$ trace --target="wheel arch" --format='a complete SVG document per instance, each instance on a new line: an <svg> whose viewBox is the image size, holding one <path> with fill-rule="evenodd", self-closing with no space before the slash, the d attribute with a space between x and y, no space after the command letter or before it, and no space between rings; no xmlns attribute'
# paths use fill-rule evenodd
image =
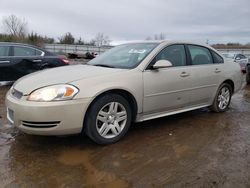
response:
<svg viewBox="0 0 250 188"><path fill-rule="evenodd" d="M234 93L235 89L235 85L233 81L231 79L227 79L223 82L222 83L222 84L225 83L229 84L232 88L232 93Z"/></svg>
<svg viewBox="0 0 250 188"><path fill-rule="evenodd" d="M131 108L132 114L132 121L133 123L136 119L136 118L138 111L138 105L136 99L132 93L124 89L111 89L107 90L97 94L94 98L89 104L87 108L87 110L84 119L84 123L87 115L92 104L100 98L101 96L111 94L116 94L120 95L125 98L128 102Z"/></svg>

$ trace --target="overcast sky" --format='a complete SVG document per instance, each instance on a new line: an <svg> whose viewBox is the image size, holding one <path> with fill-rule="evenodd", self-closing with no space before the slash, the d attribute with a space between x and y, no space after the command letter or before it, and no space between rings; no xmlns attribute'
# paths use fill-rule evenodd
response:
<svg viewBox="0 0 250 188"><path fill-rule="evenodd" d="M124 40L142 40L149 36L159 33L164 33L168 39L189 40L189 41L204 42L208 39L210 43L231 42L238 42L245 43L250 42L250 0L154 0L42 0L38 1L34 0L0 0L0 17L7 16L11 14L25 18L28 23L29 31L34 31L40 34L56 38L67 32L71 32L76 37L81 37L85 40L89 40L95 36L97 32L102 32L109 36L112 41ZM0 32L4 32L1 24Z"/></svg>

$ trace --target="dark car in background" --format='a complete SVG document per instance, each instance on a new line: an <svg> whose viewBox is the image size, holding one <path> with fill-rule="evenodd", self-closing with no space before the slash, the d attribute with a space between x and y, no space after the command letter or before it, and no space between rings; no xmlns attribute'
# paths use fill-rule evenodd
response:
<svg viewBox="0 0 250 188"><path fill-rule="evenodd" d="M246 80L247 84L250 84L250 62L249 62L246 67Z"/></svg>
<svg viewBox="0 0 250 188"><path fill-rule="evenodd" d="M69 61L65 57L61 57L47 51L41 48L35 46L24 44L18 43L14 43L0 42L0 85L4 85L13 82L23 76L36 71L55 67L68 65Z"/></svg>

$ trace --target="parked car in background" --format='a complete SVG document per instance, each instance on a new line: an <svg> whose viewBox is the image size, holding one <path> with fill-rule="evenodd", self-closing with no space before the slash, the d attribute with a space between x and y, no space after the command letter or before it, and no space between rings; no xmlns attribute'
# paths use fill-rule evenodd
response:
<svg viewBox="0 0 250 188"><path fill-rule="evenodd" d="M235 62L240 64L242 72L245 73L246 73L246 66L249 61L249 60L246 56L242 54L232 53L223 53L223 56L227 58L231 59Z"/></svg>
<svg viewBox="0 0 250 188"><path fill-rule="evenodd" d="M231 96L241 88L243 76L239 65L222 57L217 51L210 47L192 43L163 41L165 42L144 42L120 45L102 54L84 65L56 68L25 76L16 82L6 95L7 119L22 131L29 134L46 135L60 135L75 134L84 132L94 141L99 144L111 144L121 139L128 130L132 122L139 122L170 115L206 107L210 107L214 112L223 112L227 110L231 100Z"/></svg>
<svg viewBox="0 0 250 188"><path fill-rule="evenodd" d="M68 65L69 61L64 57L57 56L43 49L30 45L18 43L12 43L0 42L0 83L1 85L12 82L23 76L36 71L54 67Z"/></svg>
<svg viewBox="0 0 250 188"><path fill-rule="evenodd" d="M73 52L74 53L69 53L67 54L69 59L93 59L98 56L98 53L96 52L87 52L84 54Z"/></svg>
<svg viewBox="0 0 250 188"><path fill-rule="evenodd" d="M250 84L250 62L249 62L246 67L246 80L247 84Z"/></svg>
<svg viewBox="0 0 250 188"><path fill-rule="evenodd" d="M86 59L93 59L98 56L98 53L96 52L87 52L85 55Z"/></svg>

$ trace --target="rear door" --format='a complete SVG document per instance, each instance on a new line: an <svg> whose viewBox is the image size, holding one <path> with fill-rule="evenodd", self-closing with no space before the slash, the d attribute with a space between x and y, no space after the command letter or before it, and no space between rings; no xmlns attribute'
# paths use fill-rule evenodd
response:
<svg viewBox="0 0 250 188"><path fill-rule="evenodd" d="M0 82L5 81L11 81L8 78L9 73L10 61L10 46L5 45L1 45L0 48Z"/></svg>
<svg viewBox="0 0 250 188"><path fill-rule="evenodd" d="M14 81L15 80L23 76L41 69L43 62L43 52L37 49L30 47L25 46L21 46L15 45L17 46L13 46L13 55L10 60L11 60L13 76Z"/></svg>
<svg viewBox="0 0 250 188"><path fill-rule="evenodd" d="M190 69L192 76L192 92L190 100L190 102L194 106L208 105L209 104L213 101L214 94L215 94L218 88L220 83L222 82L223 66L224 61L223 60L217 53L205 47L196 45L186 45L187 47L191 63Z"/></svg>

